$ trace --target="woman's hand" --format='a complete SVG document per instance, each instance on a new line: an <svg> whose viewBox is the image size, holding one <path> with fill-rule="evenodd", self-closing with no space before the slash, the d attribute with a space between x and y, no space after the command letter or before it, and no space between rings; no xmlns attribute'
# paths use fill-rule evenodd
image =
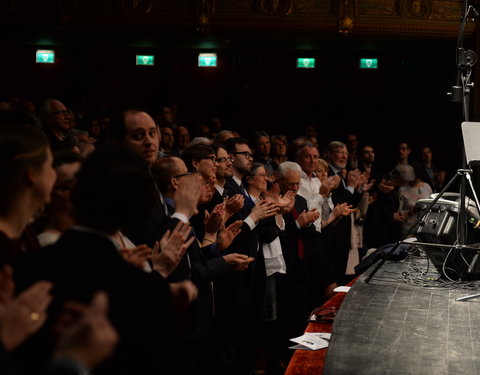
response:
<svg viewBox="0 0 480 375"><path fill-rule="evenodd" d="M231 224L226 228L221 229L217 237L217 244L219 251L223 251L229 247L235 238L241 231L241 227L243 223L241 219Z"/></svg>
<svg viewBox="0 0 480 375"><path fill-rule="evenodd" d="M261 220L269 217L274 216L278 213L279 209L279 207L277 203L272 202L264 200L254 206L250 214L250 216L256 223Z"/></svg>
<svg viewBox="0 0 480 375"><path fill-rule="evenodd" d="M11 351L21 344L28 336L35 332L42 326L45 321L47 316L46 311L52 299L51 295L49 294L53 284L46 281L39 281L34 284L14 298L14 291L13 272L10 266L6 265L0 270L0 340L7 351Z"/></svg>

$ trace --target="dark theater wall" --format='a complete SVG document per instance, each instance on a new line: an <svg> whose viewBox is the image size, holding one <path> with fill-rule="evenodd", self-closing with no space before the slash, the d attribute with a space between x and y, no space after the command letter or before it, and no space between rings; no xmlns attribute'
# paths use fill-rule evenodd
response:
<svg viewBox="0 0 480 375"><path fill-rule="evenodd" d="M4 98L14 95L39 100L48 96L58 97L74 107L80 96L86 96L91 105L104 104L114 110L130 104L145 106L155 113L163 103L175 103L179 111L179 122L192 126L218 116L223 119L224 127L237 129L245 134L258 129L295 136L301 134L305 124L315 124L319 127L321 144L336 138L342 138L348 129L358 132L361 138L373 140L379 153L388 154L399 138L407 138L415 147L428 142L436 145L436 157L451 165L460 164L460 154L443 151L460 146L460 123L462 119L459 106L451 102L447 94L456 79L454 42L386 42L370 49L355 49L355 46L302 50L269 44L267 39L263 46L231 45L227 48L214 50L218 55L218 68L198 68L197 55L203 49L179 47L161 48L145 48L115 45L76 44L56 46L56 64L38 64L34 62L36 46L5 46L0 66L0 94ZM380 66L375 70L358 69L360 57L378 57ZM295 67L297 57L316 57L316 69L299 69ZM155 66L135 66L136 53L155 55Z"/></svg>

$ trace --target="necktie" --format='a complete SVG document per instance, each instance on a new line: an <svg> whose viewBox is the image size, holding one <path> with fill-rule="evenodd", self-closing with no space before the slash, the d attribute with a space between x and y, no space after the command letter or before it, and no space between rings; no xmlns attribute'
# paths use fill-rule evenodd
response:
<svg viewBox="0 0 480 375"><path fill-rule="evenodd" d="M304 244L303 239L300 234L298 237L297 245L298 253L299 258L302 259L304 258ZM295 206L294 206L292 210L292 214L295 220L297 219L299 215L297 210Z"/></svg>
<svg viewBox="0 0 480 375"><path fill-rule="evenodd" d="M175 205L173 199L169 198L164 198L167 215L170 216L175 212Z"/></svg>
<svg viewBox="0 0 480 375"><path fill-rule="evenodd" d="M341 182L344 189L346 189L346 184L343 177L342 171L341 170L337 172L337 175L341 178Z"/></svg>
<svg viewBox="0 0 480 375"><path fill-rule="evenodd" d="M221 195L223 199L228 198L228 193L226 189L224 189L222 195Z"/></svg>
<svg viewBox="0 0 480 375"><path fill-rule="evenodd" d="M244 195L245 202L248 208L251 209L255 206L255 204L251 198L250 196L245 189L243 185L240 185L240 187L243 197Z"/></svg>

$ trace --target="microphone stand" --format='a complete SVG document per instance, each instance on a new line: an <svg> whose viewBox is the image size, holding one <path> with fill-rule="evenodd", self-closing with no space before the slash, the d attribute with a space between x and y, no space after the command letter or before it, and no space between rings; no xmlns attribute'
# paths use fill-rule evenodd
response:
<svg viewBox="0 0 480 375"><path fill-rule="evenodd" d="M465 179L468 179L476 201L477 208L480 214L480 206L471 182L470 176L471 170L467 166L464 147L462 147L462 169L459 169L456 174L428 206L423 213L408 229L402 240L398 241L383 257L383 258L365 280L367 284L390 256L399 247L401 243L410 243L404 241L422 221L424 217L452 184L458 176L462 176L460 187L460 204L458 216L458 245L447 245L416 243L422 245L428 245L434 247L446 247L450 248L454 247L458 250L465 248L479 250L465 245L466 223L465 202L466 184ZM476 18L480 15L471 5L467 6L467 0L465 0L465 10L461 22L456 50L457 80L456 85L452 87L452 92L448 93L451 98L452 102L462 103L463 121L468 121L469 115L469 110L470 92L474 85L470 80L472 72L472 68L476 62L476 55L474 51L464 49L463 45L464 29L471 11ZM469 270L473 269L473 263L478 257L475 257L473 262L469 266Z"/></svg>

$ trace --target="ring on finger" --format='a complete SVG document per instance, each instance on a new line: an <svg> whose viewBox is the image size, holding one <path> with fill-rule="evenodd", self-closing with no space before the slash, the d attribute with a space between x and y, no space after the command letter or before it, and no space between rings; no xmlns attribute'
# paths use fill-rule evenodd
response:
<svg viewBox="0 0 480 375"><path fill-rule="evenodd" d="M30 319L33 321L38 321L40 318L40 314L36 312L32 312L30 315Z"/></svg>

